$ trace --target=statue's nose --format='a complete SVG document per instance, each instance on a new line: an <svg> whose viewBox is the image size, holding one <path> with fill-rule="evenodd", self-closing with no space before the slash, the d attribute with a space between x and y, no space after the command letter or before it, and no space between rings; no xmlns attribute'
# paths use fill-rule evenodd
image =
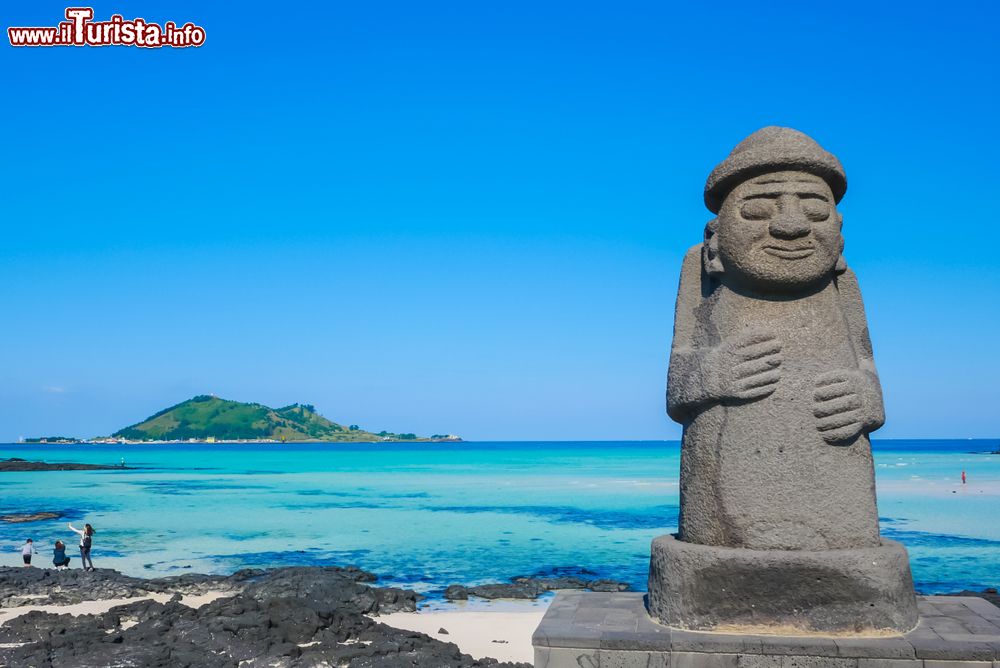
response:
<svg viewBox="0 0 1000 668"><path fill-rule="evenodd" d="M783 239L794 239L808 234L812 229L809 221L802 211L796 198L788 198L782 205L780 213L773 218L769 226L769 231L772 236Z"/></svg>

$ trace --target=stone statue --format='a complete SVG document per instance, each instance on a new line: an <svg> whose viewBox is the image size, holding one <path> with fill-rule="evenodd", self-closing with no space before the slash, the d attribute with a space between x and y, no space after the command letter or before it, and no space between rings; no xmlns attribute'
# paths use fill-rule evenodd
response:
<svg viewBox="0 0 1000 668"><path fill-rule="evenodd" d="M846 177L839 160L805 135L789 128L767 127L748 136L709 176L703 198L715 218L707 224L703 243L689 250L682 265L667 392L667 413L684 427L681 462L681 509L678 538L666 536L654 540L650 582L650 612L666 623L695 629L732 625L793 625L809 630L909 629L917 618L907 555L901 545L880 539L869 434L885 422L882 399L858 283L843 257L842 217L835 207L846 192Z"/></svg>

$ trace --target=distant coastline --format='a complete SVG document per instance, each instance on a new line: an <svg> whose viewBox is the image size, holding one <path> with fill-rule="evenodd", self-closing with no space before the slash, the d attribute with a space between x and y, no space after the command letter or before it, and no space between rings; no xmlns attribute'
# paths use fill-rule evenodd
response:
<svg viewBox="0 0 1000 668"><path fill-rule="evenodd" d="M464 443L464 439L456 435L432 436L431 437L401 438L380 437L376 439L362 440L323 440L319 439L307 440L247 439L217 439L213 438L199 439L194 438L167 440L137 440L109 437L104 437L89 439L79 439L57 436L57 440L42 438L26 438L10 445L183 445L188 444L197 445L220 444L283 444L287 445L302 444L339 443L368 443L372 444L387 443Z"/></svg>

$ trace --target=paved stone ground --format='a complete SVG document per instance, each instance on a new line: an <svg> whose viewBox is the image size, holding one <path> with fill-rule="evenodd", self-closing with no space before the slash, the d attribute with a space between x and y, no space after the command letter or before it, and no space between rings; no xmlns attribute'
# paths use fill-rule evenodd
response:
<svg viewBox="0 0 1000 668"><path fill-rule="evenodd" d="M815 636L786 636L685 631L662 626L648 617L642 593L559 592L534 635L535 668L1000 668L1000 609L978 597L918 596L919 626L903 636L858 638Z"/></svg>

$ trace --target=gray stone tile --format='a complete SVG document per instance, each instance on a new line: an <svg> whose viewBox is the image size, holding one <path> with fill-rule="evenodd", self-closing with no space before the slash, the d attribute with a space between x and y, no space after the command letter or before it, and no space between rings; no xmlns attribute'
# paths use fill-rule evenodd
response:
<svg viewBox="0 0 1000 668"><path fill-rule="evenodd" d="M670 653L662 652L629 651L601 649L598 653L600 668L670 668Z"/></svg>
<svg viewBox="0 0 1000 668"><path fill-rule="evenodd" d="M915 659L915 654L912 644L905 638L899 637L891 638L835 638L840 656L869 659Z"/></svg>
<svg viewBox="0 0 1000 668"><path fill-rule="evenodd" d="M781 668L857 668L859 660L852 658L814 656L782 656Z"/></svg>
<svg viewBox="0 0 1000 668"><path fill-rule="evenodd" d="M856 659L837 657L807 656L801 655L777 655L763 654L761 655L739 655L738 660L738 668L857 668L858 663Z"/></svg>
<svg viewBox="0 0 1000 668"><path fill-rule="evenodd" d="M644 596L642 593L630 592L617 592L606 594L607 598L607 605L610 607L634 609L633 608L645 609Z"/></svg>
<svg viewBox="0 0 1000 668"><path fill-rule="evenodd" d="M924 668L992 668L992 661L959 661L937 660L924 660Z"/></svg>
<svg viewBox="0 0 1000 668"><path fill-rule="evenodd" d="M663 632L644 630L645 631L633 632L609 631L602 634L600 647L610 649L630 649L635 650L669 652L673 649L672 634L669 630Z"/></svg>
<svg viewBox="0 0 1000 668"><path fill-rule="evenodd" d="M974 635L1000 635L1000 619L995 624L982 617L977 616L973 618L964 618L961 620L962 626Z"/></svg>
<svg viewBox="0 0 1000 668"><path fill-rule="evenodd" d="M782 668L782 662L785 657L772 655L752 654L740 654L737 658L738 668Z"/></svg>
<svg viewBox="0 0 1000 668"><path fill-rule="evenodd" d="M917 608L918 606L918 611L921 617L936 616L941 616L942 614L932 602L925 600L918 599Z"/></svg>
<svg viewBox="0 0 1000 668"><path fill-rule="evenodd" d="M616 652L632 652L608 660L637 662L636 656L643 655L649 662L671 652L677 657L669 668L903 668L924 668L921 661L984 661L990 663L1000 659L1000 625L989 618L995 608L981 598L951 597L942 603L937 596L921 600L921 607L936 614L922 616L917 628L904 637L882 638L839 638L774 636L699 632L671 629L652 620L646 612L642 595L634 593L565 592L557 595L533 637L535 647L581 652L582 662L598 661L601 655L594 650L607 650L607 657L616 657ZM568 654L562 652L545 657L557 656L563 662Z"/></svg>
<svg viewBox="0 0 1000 668"><path fill-rule="evenodd" d="M988 620L993 621L1000 620L1000 608L981 598L975 597L966 597L965 604L969 609Z"/></svg>
<svg viewBox="0 0 1000 668"><path fill-rule="evenodd" d="M579 624L604 623L605 619L613 612L606 608L594 606L587 606L578 608L573 618L574 623Z"/></svg>
<svg viewBox="0 0 1000 668"><path fill-rule="evenodd" d="M905 639L912 644L914 640L919 640L923 641L930 640L941 640L939 635L923 623L923 619L917 628L905 635Z"/></svg>
<svg viewBox="0 0 1000 668"><path fill-rule="evenodd" d="M961 633L955 633L939 632L939 634L945 641L961 642L1000 643L1000 635L975 634L965 631Z"/></svg>
<svg viewBox="0 0 1000 668"><path fill-rule="evenodd" d="M636 632L639 620L632 610L628 610L619 609L617 610L608 610L601 628L611 631L629 631Z"/></svg>
<svg viewBox="0 0 1000 668"><path fill-rule="evenodd" d="M964 634L968 635L968 630L962 624L959 618L953 617L937 617L928 619L928 626L933 630L939 634L947 633L956 634Z"/></svg>
<svg viewBox="0 0 1000 668"><path fill-rule="evenodd" d="M547 633L546 636L549 648L572 648L576 647L588 649L598 649L601 645L600 635L593 634L589 635L584 635L577 633L567 633L561 635L557 633Z"/></svg>
<svg viewBox="0 0 1000 668"><path fill-rule="evenodd" d="M817 657L836 657L841 656L837 643L833 638L810 636L771 636L763 635L755 637L761 640L761 652L765 654L782 655L812 656Z"/></svg>
<svg viewBox="0 0 1000 668"><path fill-rule="evenodd" d="M951 597L943 596L936 598L933 602L934 607L941 611L944 615L961 615L964 611L968 610L967 599L972 597Z"/></svg>
<svg viewBox="0 0 1000 668"><path fill-rule="evenodd" d="M992 661L996 656L995 649L986 643L948 641L942 638L933 639L915 638L907 636L914 648L916 658L920 658L926 661L931 660L966 661Z"/></svg>
<svg viewBox="0 0 1000 668"><path fill-rule="evenodd" d="M923 660L917 659L879 658L858 658L858 668L923 668Z"/></svg>
<svg viewBox="0 0 1000 668"><path fill-rule="evenodd" d="M728 653L673 652L672 651L670 659L670 668L739 668L737 662L737 655Z"/></svg>
<svg viewBox="0 0 1000 668"><path fill-rule="evenodd" d="M742 654L761 654L761 636L752 635L689 631L673 629L671 633L672 647L674 651L695 652L716 652Z"/></svg>
<svg viewBox="0 0 1000 668"><path fill-rule="evenodd" d="M597 650L591 650L579 648L539 648L535 647L534 668L599 668L600 666Z"/></svg>
<svg viewBox="0 0 1000 668"><path fill-rule="evenodd" d="M676 649L673 645L673 633L668 629L664 630L656 629L643 629L639 631L608 631L601 636L601 647L620 649L629 649L654 650L666 652Z"/></svg>

